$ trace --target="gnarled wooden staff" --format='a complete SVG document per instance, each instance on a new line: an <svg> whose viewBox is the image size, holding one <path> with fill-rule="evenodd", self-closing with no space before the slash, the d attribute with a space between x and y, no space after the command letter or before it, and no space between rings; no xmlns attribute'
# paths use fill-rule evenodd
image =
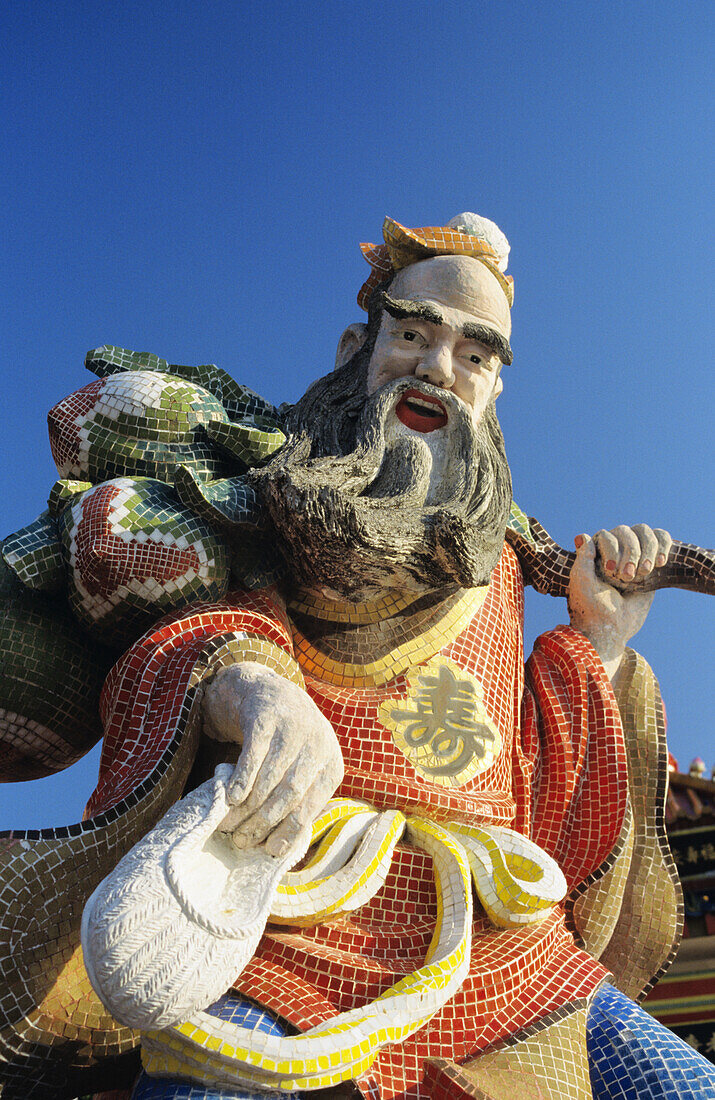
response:
<svg viewBox="0 0 715 1100"><path fill-rule="evenodd" d="M539 592L556 596L567 596L569 576L576 557L575 552L567 550L556 543L538 521L529 516L529 525L534 542L510 528L505 535L519 557L525 581ZM691 544L673 541L667 563L642 579L637 578L627 583L608 581L622 592L649 591L670 587L676 587L713 595L715 591L715 550L702 548Z"/></svg>

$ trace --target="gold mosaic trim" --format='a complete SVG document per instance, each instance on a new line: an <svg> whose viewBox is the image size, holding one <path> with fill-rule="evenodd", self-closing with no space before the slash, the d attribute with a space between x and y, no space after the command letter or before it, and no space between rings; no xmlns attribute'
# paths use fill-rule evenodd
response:
<svg viewBox="0 0 715 1100"><path fill-rule="evenodd" d="M670 965L679 945L683 918L682 895L665 828L664 807L667 778L667 751L663 709L657 680L645 659L629 648L613 685L622 721L628 764L629 808L621 835L613 852L595 872L571 894L566 909L579 941L614 975L614 985L631 998L641 1000ZM644 908L642 898L649 897L649 904Z"/></svg>
<svg viewBox="0 0 715 1100"><path fill-rule="evenodd" d="M293 656L277 643L260 636L248 632L242 636L232 638L213 655L212 664L212 672L216 670L217 663L221 668L246 661L262 664L283 676L300 687L306 687L300 666Z"/></svg>
<svg viewBox="0 0 715 1100"><path fill-rule="evenodd" d="M369 663L350 663L334 660L315 647L294 625L293 634L296 657L304 673L337 686L348 687L373 687L382 685L394 679L411 666L429 660L458 637L483 605L489 585L465 591L464 595L435 623L425 631L397 646L384 657Z"/></svg>
<svg viewBox="0 0 715 1100"><path fill-rule="evenodd" d="M634 820L633 851L629 875L623 890L621 916L600 962L615 974L614 984L629 996L640 1001L672 962L680 942L683 917L682 893L678 875L669 847L665 826L664 809L667 780L667 749L663 707L657 680L644 658L628 648L613 688L622 718L628 760L630 801ZM641 904L645 895L650 900L646 907Z"/></svg>
<svg viewBox="0 0 715 1100"><path fill-rule="evenodd" d="M536 1035L497 1050L488 1052L459 1066L460 1073L471 1083L480 1089L480 1094L498 1100L519 1100L523 1097L539 1097L543 1100L561 1100L566 1096L571 1100L592 1100L587 1053L586 1030L588 1007L580 1007L563 1019L558 1020Z"/></svg>
<svg viewBox="0 0 715 1100"><path fill-rule="evenodd" d="M361 625L379 622L391 617L415 603L421 598L417 593L403 594L395 591L375 601L360 603L352 603L328 599L302 588L288 604L289 611L325 621Z"/></svg>

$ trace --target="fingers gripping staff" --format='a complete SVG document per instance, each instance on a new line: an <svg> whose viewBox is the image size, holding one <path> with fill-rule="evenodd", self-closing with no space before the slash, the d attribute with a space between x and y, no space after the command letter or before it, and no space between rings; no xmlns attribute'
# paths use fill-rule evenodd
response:
<svg viewBox="0 0 715 1100"><path fill-rule="evenodd" d="M627 643L643 625L653 600L654 590L644 591L636 585L667 564L673 541L667 531L640 524L633 527L621 525L610 531L601 530L592 538L582 533L575 539L576 555L569 579L568 600L571 625L589 638L600 656L611 680L618 671Z"/></svg>

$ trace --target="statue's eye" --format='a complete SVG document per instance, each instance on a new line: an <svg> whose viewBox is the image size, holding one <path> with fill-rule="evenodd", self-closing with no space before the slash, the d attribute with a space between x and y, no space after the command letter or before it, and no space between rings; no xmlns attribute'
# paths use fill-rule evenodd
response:
<svg viewBox="0 0 715 1100"><path fill-rule="evenodd" d="M477 365L478 365L482 362L482 358L475 354L469 355L469 361Z"/></svg>
<svg viewBox="0 0 715 1100"><path fill-rule="evenodd" d="M416 333L409 330L407 330L402 333L403 339L409 342L413 342L416 338Z"/></svg>

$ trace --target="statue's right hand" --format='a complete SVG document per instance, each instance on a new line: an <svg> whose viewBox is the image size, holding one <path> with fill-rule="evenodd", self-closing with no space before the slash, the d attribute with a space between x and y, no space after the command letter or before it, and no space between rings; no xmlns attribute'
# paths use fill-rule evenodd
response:
<svg viewBox="0 0 715 1100"><path fill-rule="evenodd" d="M230 832L238 848L249 848L263 843L272 856L282 856L302 831L309 827L343 779L342 755L332 726L303 689L260 663L244 662L222 670L207 687L204 698L204 729L214 739L241 743L242 751L227 790L232 807L221 825L223 831Z"/></svg>

